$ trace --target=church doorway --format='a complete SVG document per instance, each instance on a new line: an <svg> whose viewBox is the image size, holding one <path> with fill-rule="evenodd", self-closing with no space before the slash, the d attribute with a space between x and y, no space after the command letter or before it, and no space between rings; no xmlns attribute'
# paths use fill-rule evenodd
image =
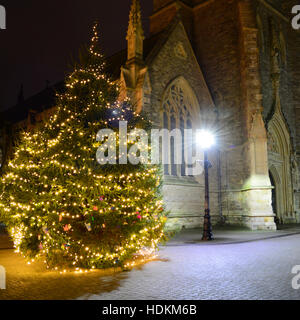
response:
<svg viewBox="0 0 300 320"><path fill-rule="evenodd" d="M277 110L268 125L268 162L270 174L270 179L272 184L275 188L272 195L272 200L273 210L276 215L277 219L279 219L281 224L290 223L295 223L296 220L294 210L293 186L291 164L291 150L292 150L289 133L283 117L279 111Z"/></svg>

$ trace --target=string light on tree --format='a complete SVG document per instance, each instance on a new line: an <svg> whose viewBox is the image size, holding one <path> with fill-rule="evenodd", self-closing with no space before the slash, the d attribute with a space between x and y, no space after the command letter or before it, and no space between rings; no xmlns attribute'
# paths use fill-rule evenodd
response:
<svg viewBox="0 0 300 320"><path fill-rule="evenodd" d="M151 123L142 115L136 113L129 101L118 101L119 89L105 72L105 59L99 47L98 24L94 26L90 47L80 53L80 62L74 67L74 71L66 78L64 93L57 96L57 110L43 126L32 131L23 133L15 150L14 156L8 165L0 184L0 215L7 225L17 251L23 254L31 264L32 260L41 259L47 264L48 268L65 269L71 267L80 273L84 268L90 270L114 266L130 266L135 263L132 259L138 254L144 256L155 250L158 244L164 237L163 228L166 220L160 191L161 183L161 170L159 166L142 164L136 165L101 165L97 163L95 155L101 143L96 141L97 132L105 127L118 132L118 121L127 121L129 129L140 128L150 131ZM116 143L120 143L118 133ZM128 149L133 142L128 141Z"/></svg>

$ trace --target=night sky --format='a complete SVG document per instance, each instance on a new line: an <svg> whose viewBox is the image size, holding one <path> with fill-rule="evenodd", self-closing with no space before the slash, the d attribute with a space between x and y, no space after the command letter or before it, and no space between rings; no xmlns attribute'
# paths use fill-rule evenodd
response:
<svg viewBox="0 0 300 320"><path fill-rule="evenodd" d="M100 23L101 43L106 55L110 55L126 47L126 34L131 0L53 0L49 1L33 0L0 0L0 4L6 8L7 18L7 30L0 30L0 108L7 108L16 104L21 85L24 84L24 94L26 98L46 88L46 80L53 84L63 79L68 70L73 57L76 58L80 47L89 42L93 22L97 19ZM152 0L141 0L144 26L147 36L148 32L149 18L152 11Z"/></svg>

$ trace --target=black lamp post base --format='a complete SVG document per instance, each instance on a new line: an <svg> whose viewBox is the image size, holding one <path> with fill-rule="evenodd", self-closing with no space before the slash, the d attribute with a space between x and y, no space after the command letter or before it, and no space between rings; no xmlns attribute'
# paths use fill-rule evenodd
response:
<svg viewBox="0 0 300 320"><path fill-rule="evenodd" d="M210 241L214 240L213 236L211 233L210 235L206 235L202 237L202 241Z"/></svg>
<svg viewBox="0 0 300 320"><path fill-rule="evenodd" d="M203 234L202 241L209 241L213 240L212 229L210 212L209 199L209 177L208 170L211 165L208 160L208 154L207 150L205 150L204 155L204 161L205 181L205 212L204 219Z"/></svg>
<svg viewBox="0 0 300 320"><path fill-rule="evenodd" d="M204 225L202 241L209 241L214 240L212 232L211 220L210 215L209 209L207 209L204 218Z"/></svg>

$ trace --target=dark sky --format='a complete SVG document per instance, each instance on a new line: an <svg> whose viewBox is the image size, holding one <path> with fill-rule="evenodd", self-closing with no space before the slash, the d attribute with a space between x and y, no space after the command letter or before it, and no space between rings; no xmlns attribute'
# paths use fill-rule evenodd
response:
<svg viewBox="0 0 300 320"><path fill-rule="evenodd" d="M47 79L52 84L63 79L71 60L71 56L76 57L79 48L89 42L93 23L97 18L100 23L101 39L102 46L107 56L118 51L126 46L126 34L131 0L26 0L0 0L0 4L6 8L7 20L7 30L0 30L0 108L6 108L16 104L21 84L23 84L25 98L30 96L45 88ZM141 0L143 18L146 36L148 32L149 17L152 11L152 0Z"/></svg>

